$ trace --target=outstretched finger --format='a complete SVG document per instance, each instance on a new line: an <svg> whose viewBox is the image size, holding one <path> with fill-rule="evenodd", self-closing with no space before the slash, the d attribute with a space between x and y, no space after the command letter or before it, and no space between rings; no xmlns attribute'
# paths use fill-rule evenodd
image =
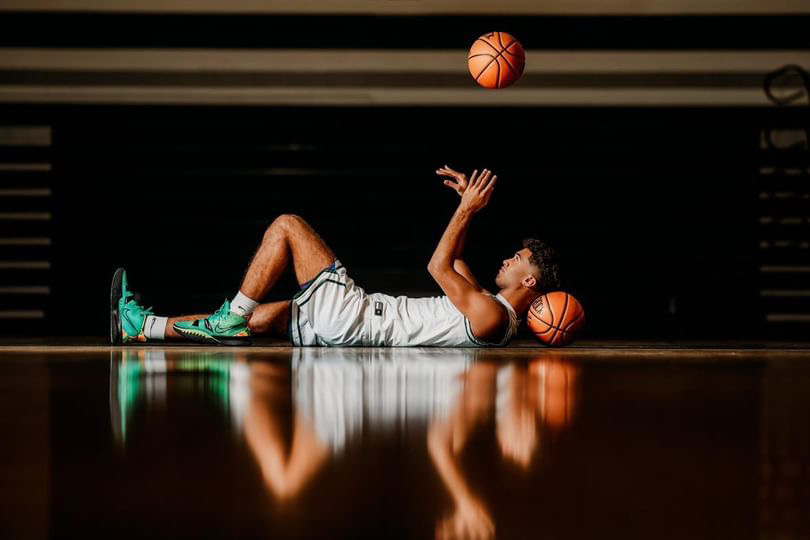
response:
<svg viewBox="0 0 810 540"><path fill-rule="evenodd" d="M484 169L484 173L479 177L479 180L477 186L479 190L483 189L487 184L488 183L492 173L489 169Z"/></svg>
<svg viewBox="0 0 810 540"><path fill-rule="evenodd" d="M488 179L488 180L484 186L482 187L482 191L486 191L494 187L497 177L497 175L495 175Z"/></svg>
<svg viewBox="0 0 810 540"><path fill-rule="evenodd" d="M479 191L480 190L486 182L488 178L491 173L492 172L485 168L479 176L476 183L476 187Z"/></svg>
<svg viewBox="0 0 810 540"><path fill-rule="evenodd" d="M478 169L474 170L468 182L469 187L474 187L477 181L477 176L478 172L477 170Z"/></svg>
<svg viewBox="0 0 810 540"><path fill-rule="evenodd" d="M490 192L494 187L497 180L497 175L493 175L491 179L482 190L482 192Z"/></svg>
<svg viewBox="0 0 810 540"><path fill-rule="evenodd" d="M442 168L449 172L454 174L458 174L458 172L451 168L447 165L445 164Z"/></svg>

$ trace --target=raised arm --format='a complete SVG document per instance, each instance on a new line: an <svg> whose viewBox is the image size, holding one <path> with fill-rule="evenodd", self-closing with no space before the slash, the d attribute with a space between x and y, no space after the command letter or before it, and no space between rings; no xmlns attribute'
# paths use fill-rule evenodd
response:
<svg viewBox="0 0 810 540"><path fill-rule="evenodd" d="M462 258L465 243L467 234L467 229L465 229L457 245L454 255L453 268L477 290L481 292L487 292L480 284L475 277L470 268ZM436 170L436 174L440 176L445 177L444 184L454 190L461 197L468 186L468 182L466 174L456 171L446 165Z"/></svg>
<svg viewBox="0 0 810 540"><path fill-rule="evenodd" d="M501 305L490 295L483 292L480 286L474 285L454 268L456 258L474 214L484 208L489 202L497 177L492 175L491 171L485 169L480 176L474 172L456 210L439 242L428 265L428 271L457 309L468 318L475 336L483 341L489 341L500 334L507 320L507 314Z"/></svg>

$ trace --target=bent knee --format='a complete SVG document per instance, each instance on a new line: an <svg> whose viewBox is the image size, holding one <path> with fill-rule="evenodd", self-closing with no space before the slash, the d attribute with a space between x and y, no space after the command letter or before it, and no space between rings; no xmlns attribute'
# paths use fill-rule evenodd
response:
<svg viewBox="0 0 810 540"><path fill-rule="evenodd" d="M299 216L294 214L282 214L277 217L267 228L264 235L266 240L270 237L289 232L300 228L307 225L306 224L305 220Z"/></svg>
<svg viewBox="0 0 810 540"><path fill-rule="evenodd" d="M284 229L288 229L302 226L306 225L306 221L298 215L294 214L283 214L278 216L271 225L271 227L276 227Z"/></svg>

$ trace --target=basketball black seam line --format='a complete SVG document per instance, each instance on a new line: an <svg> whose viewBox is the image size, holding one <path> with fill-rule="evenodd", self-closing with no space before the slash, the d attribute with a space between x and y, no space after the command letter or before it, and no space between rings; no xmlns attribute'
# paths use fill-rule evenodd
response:
<svg viewBox="0 0 810 540"><path fill-rule="evenodd" d="M538 321L542 322L544 324L549 327L560 331L564 333L570 333L571 331L567 329L574 323L580 319L584 316L584 311L581 311L579 315L574 319L567 324L566 324L565 328L560 327L548 322L544 320L539 317L536 317ZM552 319L553 322L553 316Z"/></svg>
<svg viewBox="0 0 810 540"><path fill-rule="evenodd" d="M498 51L492 44L478 37L477 41L481 41L486 44L494 50L498 55L493 59L497 59L499 57L503 58L512 71L518 76L517 70L513 67L507 58L502 55L503 52L508 52L507 49L512 46L516 43L518 43L517 39L508 45L504 50ZM516 57L517 55L512 54ZM488 63L487 67L490 65Z"/></svg>
<svg viewBox="0 0 810 540"><path fill-rule="evenodd" d="M502 49L502 51L507 51L508 53L507 49L511 47L513 45L518 42L515 38L509 45L505 46L503 44L501 38L501 34L502 33L498 32L498 42ZM515 56L517 55L512 54Z"/></svg>
<svg viewBox="0 0 810 540"><path fill-rule="evenodd" d="M563 312L560 319L562 321L564 321L568 306L569 306L569 295L566 294Z"/></svg>
<svg viewBox="0 0 810 540"><path fill-rule="evenodd" d="M515 40L507 46L505 47L502 42L501 37L501 32L497 32L497 34L498 42L501 48L501 52L505 51L507 48L512 46L517 40ZM518 74L517 73L513 66L512 67L508 59L504 56L502 56L502 57L513 72L516 76Z"/></svg>
<svg viewBox="0 0 810 540"><path fill-rule="evenodd" d="M545 331L539 332L533 331L534 334L538 336L544 335L553 330L559 331L563 331L561 329L555 326L549 325L547 325L547 329L543 330Z"/></svg>
<svg viewBox="0 0 810 540"><path fill-rule="evenodd" d="M551 316L551 321L549 324L550 326L554 326L555 320L555 316L552 308L551 307L550 303L549 303L547 294L544 294L543 297L545 300L545 304L548 308L549 313Z"/></svg>
<svg viewBox="0 0 810 540"><path fill-rule="evenodd" d="M496 57L490 53L480 53L474 55L468 56L468 60L476 57L483 56L489 56L493 58Z"/></svg>
<svg viewBox="0 0 810 540"><path fill-rule="evenodd" d="M560 318L561 323L565 321L565 317L569 303L569 295L566 294L565 298L565 302L564 306L563 311ZM556 332L553 339L552 337L552 342L559 332L563 332L562 329L558 329L558 330L557 334Z"/></svg>
<svg viewBox="0 0 810 540"><path fill-rule="evenodd" d="M475 80L477 83L481 75L488 69L491 64L497 60L497 56L495 56L479 73L474 80Z"/></svg>
<svg viewBox="0 0 810 540"><path fill-rule="evenodd" d="M558 327L552 327L555 328L555 332L553 333L551 337L548 341L548 344L554 344L554 342L557 336L561 331Z"/></svg>
<svg viewBox="0 0 810 540"><path fill-rule="evenodd" d="M498 35L498 39L499 43L502 48L502 52L507 52L505 53L510 54L513 56L517 56L517 55L508 51L508 49L514 45L515 43L519 43L517 39L514 39L509 45L505 46L503 44L501 40L500 39L500 32Z"/></svg>
<svg viewBox="0 0 810 540"><path fill-rule="evenodd" d="M568 331L561 328L561 327L550 324L543 320L539 318L536 320L538 320L550 328L552 328L560 331L564 333L567 333Z"/></svg>
<svg viewBox="0 0 810 540"><path fill-rule="evenodd" d="M502 52L509 52L506 50L517 42L515 38L508 46L504 46L502 41L501 38L501 34L499 31L497 34L499 44L502 50ZM517 74L515 69L511 65L506 57L503 57L505 61L509 64L513 71Z"/></svg>
<svg viewBox="0 0 810 540"><path fill-rule="evenodd" d="M502 50L501 54L501 56L505 61L510 68L514 72L516 76L520 76L515 68L508 59L504 56L502 54L504 52L509 53L508 48L509 48L514 45L518 41L514 41L507 46L507 47Z"/></svg>
<svg viewBox="0 0 810 540"><path fill-rule="evenodd" d="M496 61L498 57L502 57L506 61L509 66L515 73L517 76L517 73L505 57L502 56L502 51L499 52L491 43L480 38L478 38L477 41L481 41L486 44L494 50L497 54L494 58L493 56L493 61ZM490 62L484 69L481 73L487 69L492 62ZM475 78L476 82L477 82L478 78ZM512 45L511 43L510 46Z"/></svg>
<svg viewBox="0 0 810 540"><path fill-rule="evenodd" d="M555 326L556 330L549 340L549 344L553 344L556 337L560 330L557 326L556 328ZM549 309L552 314L554 313L552 312L550 307L551 305L549 301ZM563 320L562 315L559 320ZM548 297L546 294L546 298L548 302Z"/></svg>
<svg viewBox="0 0 810 540"><path fill-rule="evenodd" d="M496 61L500 54L494 46L488 42L480 38L475 41L481 41L491 47L497 54L479 73L475 79L476 83L480 77L489 67L492 63Z"/></svg>
<svg viewBox="0 0 810 540"><path fill-rule="evenodd" d="M576 317L566 325L566 329L571 327L574 323L580 320L584 315L584 311L581 311L579 315ZM569 330L564 330L560 329L564 332L566 332Z"/></svg>

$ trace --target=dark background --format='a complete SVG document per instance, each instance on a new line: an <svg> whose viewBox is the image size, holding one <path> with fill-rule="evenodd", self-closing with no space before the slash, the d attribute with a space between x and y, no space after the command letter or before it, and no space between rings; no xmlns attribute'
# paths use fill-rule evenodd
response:
<svg viewBox="0 0 810 540"><path fill-rule="evenodd" d="M345 263L356 282L368 290L411 295L441 294L426 272L427 262L454 208L456 197L432 172L443 163L462 171L491 167L500 177L492 205L475 219L465 255L482 284L489 287L501 261L519 247L521 238L533 236L550 242L560 254L564 286L587 307L589 337L626 339L733 338L803 338L808 324L800 320L776 325L766 320L769 312L808 313L808 296L767 297L763 289L808 290L807 274L763 274L762 265L807 265L808 222L785 230L759 221L762 214L810 217L808 210L808 156L806 147L779 150L762 147L763 134L772 129L810 127L807 107L262 107L3 104L0 115L6 123L46 123L53 128L50 148L2 148L5 160L50 160L52 172L4 175L4 186L49 184L54 196L25 211L52 211L51 222L26 224L26 235L51 234L50 247L5 247L6 257L30 259L47 256L52 266L42 270L2 269L4 280L24 283L46 272L50 288L43 322L10 321L6 333L103 335L106 331L108 283L116 266L128 268L132 287L161 315L212 310L236 292L243 272L266 226L280 213L296 213L310 221ZM0 46L294 48L450 48L493 28L508 28L528 49L721 50L808 49L808 16L563 17L98 15L100 14L4 14L0 26ZM759 174L765 166L799 168L801 175ZM295 288L289 275L271 295L287 298ZM25 310L30 297L5 295L7 306ZM786 249L762 251L761 241L790 239ZM4 81L60 75L3 72ZM799 195L780 202L759 194L781 190ZM6 197L4 211L18 211L22 203Z"/></svg>

